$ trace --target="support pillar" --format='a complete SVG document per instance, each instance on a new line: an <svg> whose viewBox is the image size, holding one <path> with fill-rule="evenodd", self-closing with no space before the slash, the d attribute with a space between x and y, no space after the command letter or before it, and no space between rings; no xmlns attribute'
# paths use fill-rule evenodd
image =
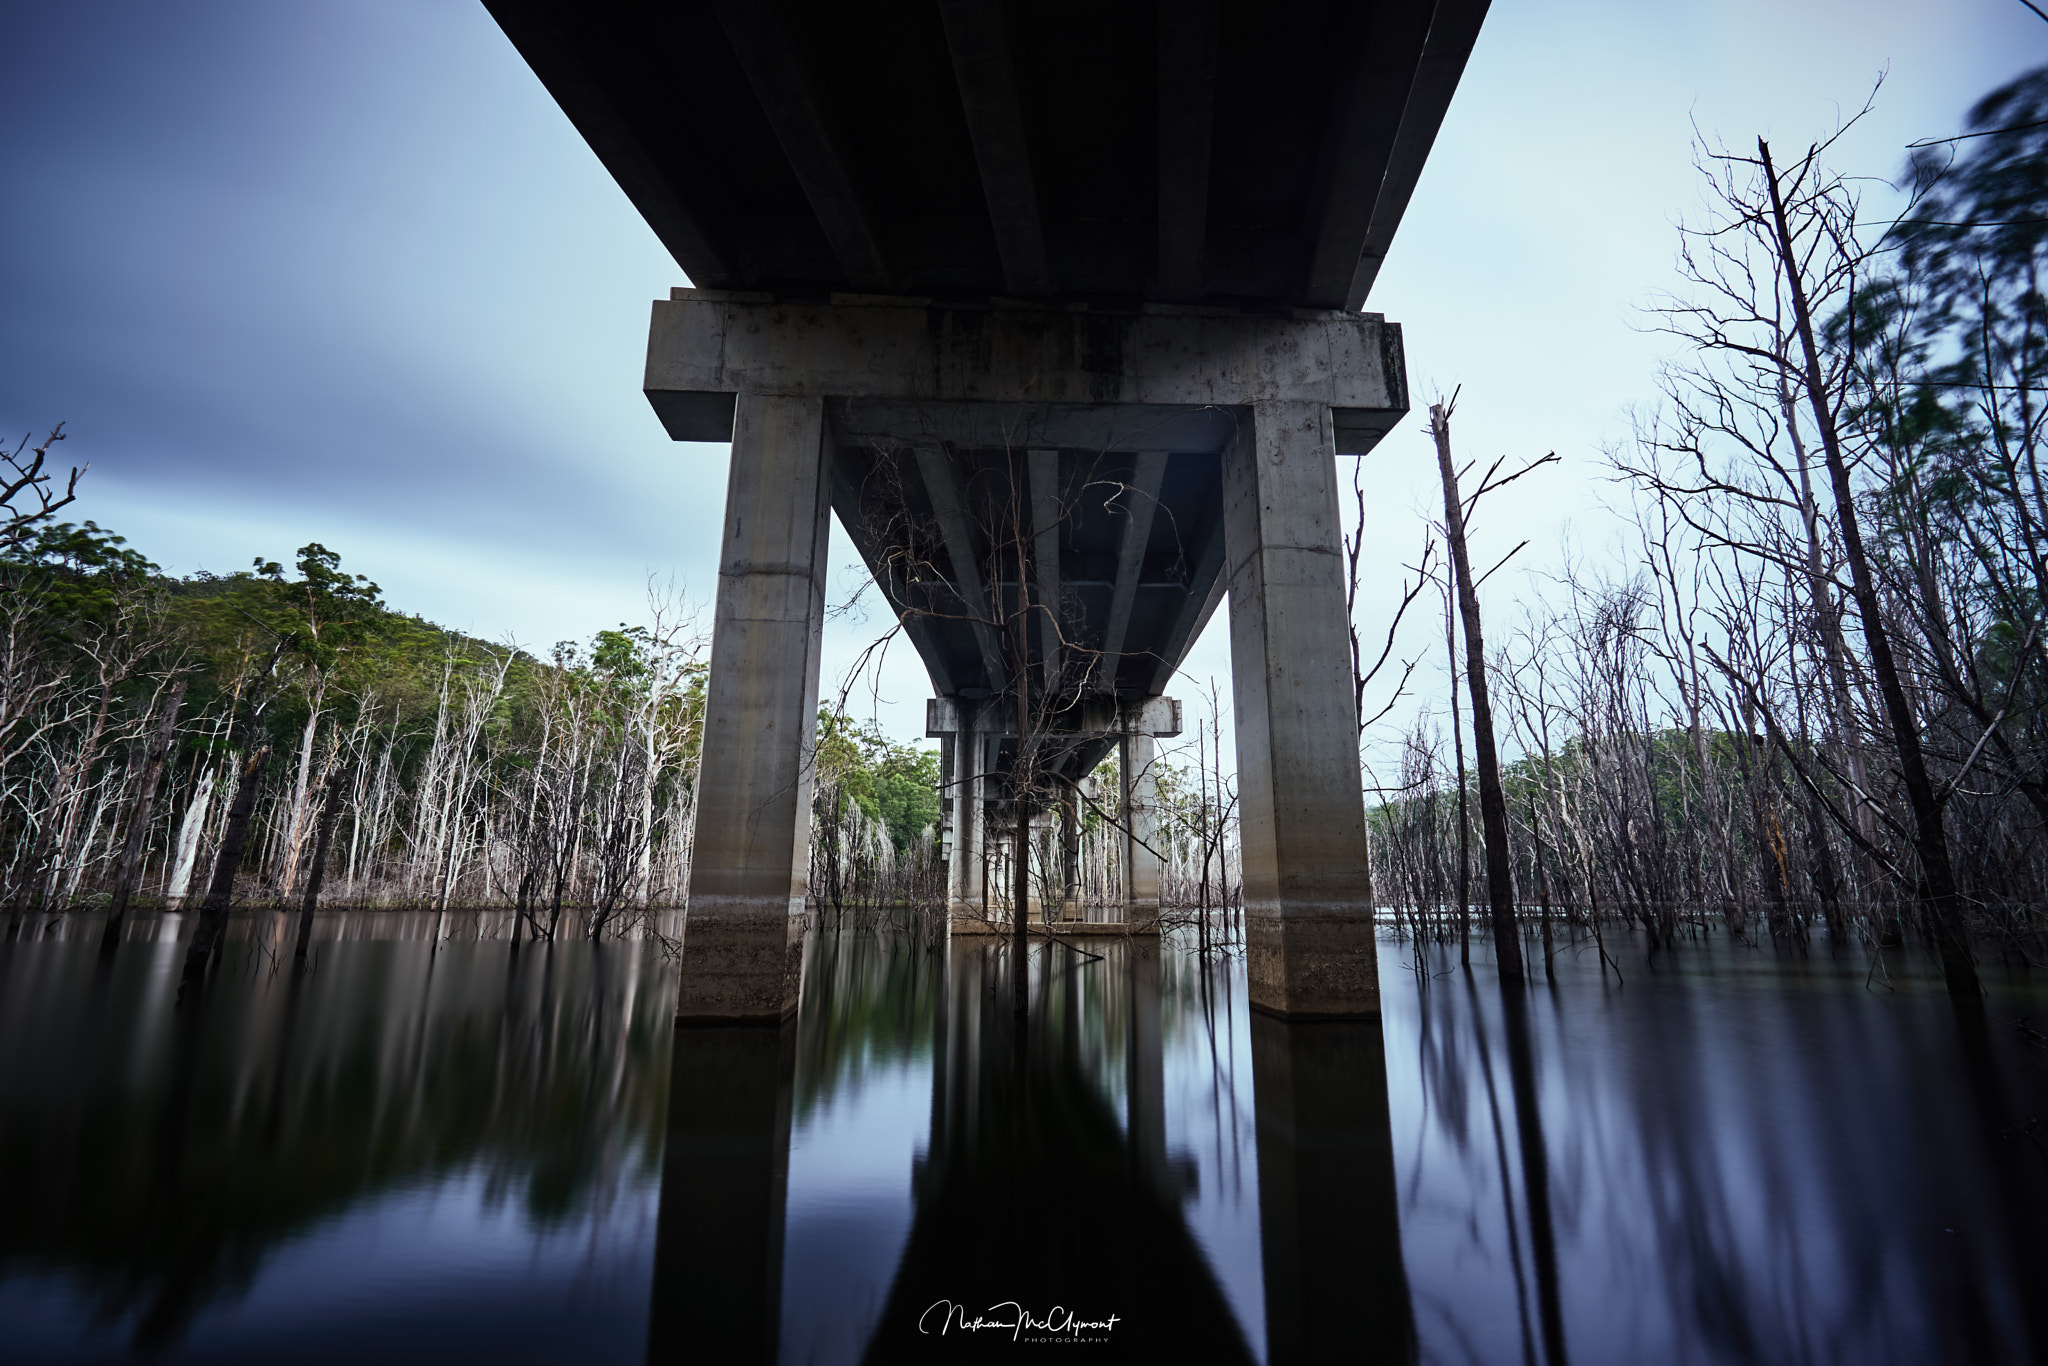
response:
<svg viewBox="0 0 2048 1366"><path fill-rule="evenodd" d="M824 487L823 400L747 393L736 400L677 1010L678 1021L776 1020L795 1010L798 1001L809 854L811 797L829 519Z"/></svg>
<svg viewBox="0 0 2048 1366"><path fill-rule="evenodd" d="M1379 1012L1375 935L1365 836L1331 407L1322 402L1256 402L1223 455L1223 487L1249 985L1253 1007L1289 1018L1377 1016Z"/></svg>
<svg viewBox="0 0 2048 1366"><path fill-rule="evenodd" d="M953 749L956 767L950 791L953 807L954 849L949 875L951 921L956 925L981 925L984 919L983 874L984 805L983 801L984 741L981 725L981 708L963 699L958 704L958 728Z"/></svg>
<svg viewBox="0 0 2048 1366"><path fill-rule="evenodd" d="M1159 913L1161 865L1156 852L1156 743L1153 735L1144 728L1140 707L1128 710L1119 738L1119 763L1121 788L1120 815L1123 822L1124 920L1128 926L1145 926L1156 922Z"/></svg>

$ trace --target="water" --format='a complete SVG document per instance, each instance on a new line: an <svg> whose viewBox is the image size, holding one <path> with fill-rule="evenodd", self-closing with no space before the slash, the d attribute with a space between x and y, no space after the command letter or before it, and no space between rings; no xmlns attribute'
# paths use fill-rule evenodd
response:
<svg viewBox="0 0 2048 1366"><path fill-rule="evenodd" d="M1283 1025L1247 1010L1242 964L1116 944L1035 952L1033 1022L1021 1039L1010 1018L1006 950L972 941L936 956L854 933L810 942L801 1023L783 1030L672 1030L673 967L654 940L510 949L496 920L358 914L323 917L307 970L294 973L284 917L238 918L222 969L198 1008L175 1009L181 925L144 919L109 964L84 920L0 948L0 1361L736 1361L824 1363L1010 1355L1059 1341L1099 1359L1786 1362L2030 1361L2047 1352L2048 1011L2026 978L1999 975L1987 1015L1959 1018L1929 974L1872 974L1867 957L1707 943L1649 964L1639 945L1619 952L1625 985L1583 953L1559 956L1556 985L1504 1003L1490 968L1383 942L1384 1025ZM936 1330L1016 1301L1052 1328Z"/></svg>

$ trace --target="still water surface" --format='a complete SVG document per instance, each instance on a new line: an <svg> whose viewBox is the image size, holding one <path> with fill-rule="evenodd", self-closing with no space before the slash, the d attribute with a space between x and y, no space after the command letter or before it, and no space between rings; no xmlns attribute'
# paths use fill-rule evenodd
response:
<svg viewBox="0 0 2048 1366"><path fill-rule="evenodd" d="M1004 949L970 942L933 955L856 933L812 938L799 1023L782 1030L672 1030L673 965L653 940L511 949L494 920L351 914L323 917L306 971L294 972L284 916L239 919L220 972L198 1005L177 1009L178 925L144 920L110 963L89 921L0 947L0 1360L55 1361L885 1361L1072 1353L1180 1361L1801 1362L2033 1361L2048 1351L2048 1008L2024 977L1999 977L1985 1017L1957 1016L1932 977L1872 974L1867 956L1708 943L1657 960L1622 951L1623 985L1586 956L1560 955L1556 983L1504 1002L1490 967L1383 942L1384 1025L1283 1025L1247 1010L1242 963L1119 944L1034 950L1034 1017L1021 1036L1010 1018ZM976 1314L1008 1301L1111 1327L940 1332L949 1302Z"/></svg>

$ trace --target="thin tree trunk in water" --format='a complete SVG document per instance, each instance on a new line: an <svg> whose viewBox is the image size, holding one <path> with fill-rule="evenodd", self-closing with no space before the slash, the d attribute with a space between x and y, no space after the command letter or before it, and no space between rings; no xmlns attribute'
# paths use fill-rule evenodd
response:
<svg viewBox="0 0 2048 1366"><path fill-rule="evenodd" d="M1457 915L1461 966L1469 966L1470 928L1469 903L1470 864L1469 855L1469 824L1466 787L1466 771L1459 701L1459 680L1456 655L1456 620L1452 607L1451 586L1446 584L1446 636L1451 688L1451 715L1456 765L1459 866Z"/></svg>
<svg viewBox="0 0 2048 1366"><path fill-rule="evenodd" d="M1818 426L1835 498L1844 551L1851 568L1852 588L1879 689L1898 749L1901 774L1915 820L1916 848L1920 860L1923 901L1933 926L1950 994L1961 998L1983 995L1956 890L1943 822L1943 808L1927 771L1919 730L1903 688L1860 532L1849 475L1823 385L1823 377L1809 306L1779 184L1767 142L1759 138L1758 145L1769 189L1778 249L1803 353L1807 396Z"/></svg>
<svg viewBox="0 0 2048 1366"><path fill-rule="evenodd" d="M1541 920L1541 938L1547 980L1554 982L1553 947L1551 908L1539 813L1533 792L1530 797L1530 825L1532 840L1532 858L1538 890Z"/></svg>
<svg viewBox="0 0 2048 1366"><path fill-rule="evenodd" d="M138 877L142 851L148 830L150 809L166 763L187 683L179 679L165 698L163 714L151 741L129 819L129 824L116 875L109 915L100 950L104 955L113 953L121 938L126 912Z"/></svg>
<svg viewBox="0 0 2048 1366"><path fill-rule="evenodd" d="M338 769L327 781L327 791L317 830L311 865L307 874L295 955L295 962L304 962L307 956L313 919L320 897L334 830L343 802L343 792L350 775Z"/></svg>
<svg viewBox="0 0 2048 1366"><path fill-rule="evenodd" d="M1017 605L1015 630L1017 645L1017 756L1013 771L1012 796L1016 804L1016 823L1012 910L1013 1012L1020 1019L1028 1014L1028 942L1029 846L1030 815L1027 788L1031 720L1029 708L1028 597L1023 528L1019 525L1015 533L1017 565Z"/></svg>
<svg viewBox="0 0 2048 1366"><path fill-rule="evenodd" d="M1483 829L1485 835L1489 899L1497 965L1502 976L1522 974L1523 960L1514 911L1506 805L1499 771L1484 659L1480 612L1467 549L1461 497L1452 458L1448 425L1449 414L1443 405L1431 405L1431 415L1446 508L1446 523L1464 629Z"/></svg>
<svg viewBox="0 0 2048 1366"><path fill-rule="evenodd" d="M268 745L258 747L244 763L217 854L212 881L183 968L180 995L204 975L205 968L222 933L232 900L234 884L270 752Z"/></svg>

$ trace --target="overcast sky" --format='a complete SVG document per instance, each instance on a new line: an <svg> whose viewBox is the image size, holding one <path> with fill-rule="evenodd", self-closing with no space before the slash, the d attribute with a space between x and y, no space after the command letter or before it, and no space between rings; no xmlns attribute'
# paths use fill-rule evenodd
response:
<svg viewBox="0 0 2048 1366"><path fill-rule="evenodd" d="M649 304L685 279L480 6L467 0L69 0L0 7L0 163L10 198L0 222L0 430L19 435L67 422L66 459L92 463L76 513L117 530L171 572L230 571L318 539L381 583L391 604L476 635L540 646L640 616L650 575L712 595L726 450L669 442L639 392ZM1907 141L1954 132L1978 95L2048 58L2048 27L2015 0L1742 0L1680 5L1633 0L1496 3L1369 307L1403 324L1416 403L1462 383L1458 441L1467 454L1559 452L1565 462L1491 513L1479 534L1499 549L1533 537L1529 571L1542 571L1565 532L1595 555L1613 540L1598 452L1626 432L1626 408L1652 399L1660 341L1640 331L1638 309L1671 283L1675 219L1698 204L1688 151L1693 125L1741 144L1762 133L1789 147L1826 133L1888 71L1875 114L1841 145L1843 170L1895 175ZM1369 624L1418 544L1436 474L1420 420L1411 415L1370 458L1376 560ZM904 648L884 681L884 721L906 737L922 728L923 674ZM825 688L879 622L834 624ZM1197 679L1228 671L1220 617L1188 665ZM1502 604L1531 586L1505 573L1488 590ZM835 532L834 564L856 559Z"/></svg>

